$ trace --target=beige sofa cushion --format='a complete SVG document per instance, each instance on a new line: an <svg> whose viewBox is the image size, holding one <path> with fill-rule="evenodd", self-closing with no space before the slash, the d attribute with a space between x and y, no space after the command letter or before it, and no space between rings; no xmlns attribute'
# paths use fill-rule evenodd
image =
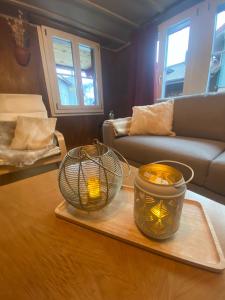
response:
<svg viewBox="0 0 225 300"><path fill-rule="evenodd" d="M217 141L203 139L182 137L140 136L125 136L127 137L115 138L112 146L124 155L129 160L134 161L140 164L145 164L157 161L158 160L173 160L185 163L191 166L195 173L193 182L199 185L203 185L209 169L212 160L222 153L225 149L225 143Z"/></svg>
<svg viewBox="0 0 225 300"><path fill-rule="evenodd" d="M41 149L45 148L51 144L52 144L56 123L56 118L36 118L24 117L20 116L17 120L17 123L15 131L15 135L10 146L11 149L24 150L30 150Z"/></svg>
<svg viewBox="0 0 225 300"><path fill-rule="evenodd" d="M133 112L130 129L129 135L160 135L164 136L175 135L172 131L173 117L173 100L170 101L159 103L153 105L141 106L133 106Z"/></svg>

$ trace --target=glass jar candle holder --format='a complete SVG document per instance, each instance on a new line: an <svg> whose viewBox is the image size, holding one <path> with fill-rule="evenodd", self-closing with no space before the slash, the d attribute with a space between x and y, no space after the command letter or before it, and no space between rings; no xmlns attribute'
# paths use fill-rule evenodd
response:
<svg viewBox="0 0 225 300"><path fill-rule="evenodd" d="M161 161L140 167L139 171L135 179L134 188L134 213L135 221L139 229L148 237L156 239L165 239L171 237L179 228L181 212L182 212L183 202L186 190L186 184L191 181L194 175L192 168L182 163L171 161ZM185 180L181 172L173 167L163 163L174 164L178 164L188 169L191 174L188 180Z"/></svg>

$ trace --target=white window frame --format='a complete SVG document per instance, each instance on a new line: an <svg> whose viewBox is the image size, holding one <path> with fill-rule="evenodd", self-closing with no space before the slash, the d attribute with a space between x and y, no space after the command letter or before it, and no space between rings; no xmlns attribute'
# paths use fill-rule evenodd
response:
<svg viewBox="0 0 225 300"><path fill-rule="evenodd" d="M100 45L92 41L67 33L45 26L38 26L38 35L45 78L48 94L49 102L52 116L82 115L103 114L104 110L103 105L102 77L101 68L101 64ZM67 40L71 41L72 45L72 50L73 60L75 71L77 97L80 105L62 105L60 100L60 96L55 65L54 53L53 50L52 37L58 37ZM82 44L91 48L94 50L94 59L96 79L96 90L97 104L88 106L84 104L84 99L82 85L79 50L79 44Z"/></svg>
<svg viewBox="0 0 225 300"><path fill-rule="evenodd" d="M186 61L186 68L183 91L183 96L204 93L208 93L208 80L210 64L212 52L214 34L216 13L219 5L225 2L225 0L205 0L187 10L160 24L158 28L159 34L159 46L158 77L156 80L159 82L157 94L162 98L164 93L163 86L163 79L166 60L167 52L167 37L168 29L186 20L190 20L190 25L189 46Z"/></svg>

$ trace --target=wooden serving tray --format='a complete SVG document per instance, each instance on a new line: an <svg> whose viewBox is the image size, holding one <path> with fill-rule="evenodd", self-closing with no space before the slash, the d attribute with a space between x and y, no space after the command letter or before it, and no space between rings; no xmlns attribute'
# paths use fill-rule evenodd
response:
<svg viewBox="0 0 225 300"><path fill-rule="evenodd" d="M202 206L199 202L192 200L185 200L183 208L180 227L176 234L172 238L162 241L158 241L150 239L143 235L136 226L133 215L133 208L134 196L132 187L124 186L111 204L99 211L90 213L79 210L70 205L66 202L62 202L55 210L57 216L68 221L98 232L111 237L125 242L155 253L165 256L215 272L221 272L225 267L225 259L217 238L213 227L209 219Z"/></svg>

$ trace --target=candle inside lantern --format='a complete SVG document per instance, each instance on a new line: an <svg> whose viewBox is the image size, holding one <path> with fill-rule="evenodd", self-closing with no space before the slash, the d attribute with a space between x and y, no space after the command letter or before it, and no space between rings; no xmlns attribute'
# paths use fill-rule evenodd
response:
<svg viewBox="0 0 225 300"><path fill-rule="evenodd" d="M153 207L150 211L152 211L150 212L160 220L169 215L169 212L167 208L163 202L165 201L161 200L160 200L158 204L154 206Z"/></svg>
<svg viewBox="0 0 225 300"><path fill-rule="evenodd" d="M87 182L88 194L89 198L94 199L99 198L100 196L100 180L96 177L92 177L88 179Z"/></svg>

